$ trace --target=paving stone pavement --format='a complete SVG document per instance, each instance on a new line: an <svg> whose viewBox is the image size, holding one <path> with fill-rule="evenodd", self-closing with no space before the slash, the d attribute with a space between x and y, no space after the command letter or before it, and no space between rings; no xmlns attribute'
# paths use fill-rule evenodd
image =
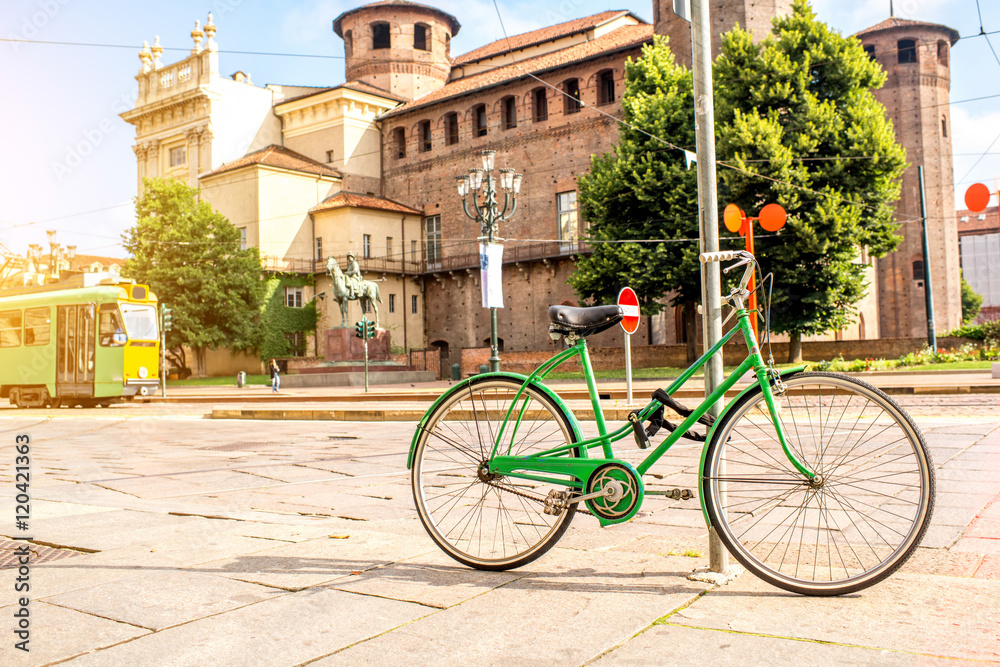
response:
<svg viewBox="0 0 1000 667"><path fill-rule="evenodd" d="M436 664L449 665L740 663L834 662L896 665L964 661L1000 662L1000 413L995 395L899 397L925 433L938 475L937 510L923 545L897 575L865 591L838 598L808 598L785 593L745 573L724 587L689 581L686 574L707 564L706 533L697 501L670 501L651 495L633 522L601 529L591 517L578 516L552 552L523 568L501 573L469 570L436 549L416 518L405 464L413 423L216 421L203 419L205 406L157 405L140 410L0 411L0 486L4 488L0 537L23 536L14 526L14 435L31 435L31 536L41 544L74 550L75 556L38 563L30 568L30 654L15 649L16 569L0 569L0 665L171 665ZM645 481L649 489L695 486L700 447L680 444L652 468ZM626 460L640 461L638 450L623 448Z"/></svg>

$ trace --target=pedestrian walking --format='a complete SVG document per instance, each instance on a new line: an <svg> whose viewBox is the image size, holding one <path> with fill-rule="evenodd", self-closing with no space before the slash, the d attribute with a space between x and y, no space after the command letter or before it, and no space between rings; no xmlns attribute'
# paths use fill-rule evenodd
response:
<svg viewBox="0 0 1000 667"><path fill-rule="evenodd" d="M269 368L272 381L272 393L278 393L280 386L280 376L279 374L280 370L275 358L270 359Z"/></svg>

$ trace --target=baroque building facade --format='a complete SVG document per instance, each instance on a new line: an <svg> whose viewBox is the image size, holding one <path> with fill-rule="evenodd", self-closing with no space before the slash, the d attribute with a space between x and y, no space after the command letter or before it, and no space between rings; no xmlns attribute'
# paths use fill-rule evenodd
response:
<svg viewBox="0 0 1000 667"><path fill-rule="evenodd" d="M177 63L163 66L157 44L140 52L139 101L123 118L135 126L140 188L143 176L174 176L200 188L202 196L244 231L246 243L259 247L267 270L316 275L315 288L301 295L305 302L332 289L324 267L331 256L344 268L347 251L355 252L367 277L383 280L380 322L392 332L393 344L408 348L438 347L443 369L460 358L461 349L488 346L489 311L481 307L478 246L483 230L464 214L454 180L479 164L482 149L496 150L498 167L511 167L524 174L516 215L498 230L504 241L504 308L498 312L501 347L510 351L555 349L547 334L549 305L579 303L567 282L577 254L589 252L577 204L577 176L588 171L592 155L609 152L616 141L626 59L637 58L656 32L668 34L679 61L690 61L690 27L673 15L669 0L653 0L654 27L627 10L610 10L490 43L453 57L450 42L462 27L456 17L433 7L404 0L382 0L346 11L333 20L333 31L344 41L346 82L332 87L254 86L242 71L227 77L219 74L215 24L195 25L191 55ZM927 72L923 59L917 79L880 60L890 72L890 83L878 93L911 156L920 151L937 196L935 213L945 214L951 195L950 144L924 126L918 137L906 134L916 127L902 110L942 89L947 101L947 60ZM898 278L895 255L878 262L878 286L861 309L867 320L830 338L875 338L900 308L915 322L917 285ZM791 0L720 0L712 5L714 35L741 23L763 38L773 17L790 11ZM959 292L946 280L957 245L954 230L941 223L931 261L946 321ZM683 327L673 311L649 320L633 338L634 345L681 342ZM921 44L950 39L952 31L942 26L892 24L858 34L864 43L896 38L899 30L914 32ZM340 314L328 301L320 306L320 330L340 325ZM593 345L620 345L623 335L617 328L594 337ZM883 335L921 335L910 320L883 330ZM908 170L899 215L909 215L913 200ZM902 252L912 255L914 225L908 224ZM323 355L323 339L318 336L307 352ZM349 323L361 318L360 306L352 302ZM946 105L929 113L947 114Z"/></svg>

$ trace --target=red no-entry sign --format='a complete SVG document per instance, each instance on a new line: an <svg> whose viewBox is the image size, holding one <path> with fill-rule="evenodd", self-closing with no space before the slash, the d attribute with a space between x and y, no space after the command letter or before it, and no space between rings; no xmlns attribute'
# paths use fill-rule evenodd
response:
<svg viewBox="0 0 1000 667"><path fill-rule="evenodd" d="M629 334L634 334L638 329L640 317L639 303L636 293L629 287L624 287L620 292L617 299L617 304L623 309L624 317L620 323L624 331Z"/></svg>

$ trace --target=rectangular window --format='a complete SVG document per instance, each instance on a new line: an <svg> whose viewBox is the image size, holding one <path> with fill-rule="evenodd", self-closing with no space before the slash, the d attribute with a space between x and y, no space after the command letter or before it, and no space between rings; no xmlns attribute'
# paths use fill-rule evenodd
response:
<svg viewBox="0 0 1000 667"><path fill-rule="evenodd" d="M440 215L429 217L425 219L426 259L428 266L435 266L440 265L441 259L441 226Z"/></svg>
<svg viewBox="0 0 1000 667"><path fill-rule="evenodd" d="M50 337L50 309L47 307L31 308L25 310L24 323L24 335L25 345L43 345L48 344Z"/></svg>
<svg viewBox="0 0 1000 667"><path fill-rule="evenodd" d="M411 314L417 314L418 310L418 297L415 295L411 295Z"/></svg>
<svg viewBox="0 0 1000 667"><path fill-rule="evenodd" d="M421 152L428 152L432 149L431 122L425 120L419 124L420 148Z"/></svg>
<svg viewBox="0 0 1000 667"><path fill-rule="evenodd" d="M334 162L335 155L335 151L333 150L327 150L326 153L326 159L327 163L331 163Z"/></svg>
<svg viewBox="0 0 1000 667"><path fill-rule="evenodd" d="M389 294L388 307L388 311L391 313L395 313L395 294Z"/></svg>
<svg viewBox="0 0 1000 667"><path fill-rule="evenodd" d="M605 70L600 73L598 79L598 89L599 105L609 104L615 101L615 91L614 74L613 70Z"/></svg>
<svg viewBox="0 0 1000 667"><path fill-rule="evenodd" d="M446 145L452 145L457 144L459 140L459 126L457 113L451 113L446 116Z"/></svg>
<svg viewBox="0 0 1000 667"><path fill-rule="evenodd" d="M533 118L534 122L539 122L547 120L547 94L545 88L539 88L534 91L532 96L533 100Z"/></svg>
<svg viewBox="0 0 1000 667"><path fill-rule="evenodd" d="M7 347L15 347L21 345L21 337L22 315L21 310L12 310L0 312L0 348Z"/></svg>
<svg viewBox="0 0 1000 667"><path fill-rule="evenodd" d="M417 262L418 258L417 241L415 240L411 240L411 262Z"/></svg>
<svg viewBox="0 0 1000 667"><path fill-rule="evenodd" d="M297 357L301 357L305 356L306 346L306 337L304 332L285 332L284 335L288 349L289 356Z"/></svg>
<svg viewBox="0 0 1000 667"><path fill-rule="evenodd" d="M502 102L502 110L503 116L502 120L504 129L511 129L516 128L517 124L516 109L516 98L513 96L508 96Z"/></svg>
<svg viewBox="0 0 1000 667"><path fill-rule="evenodd" d="M284 306L292 308L303 308L303 291L301 286L284 286Z"/></svg>
<svg viewBox="0 0 1000 667"><path fill-rule="evenodd" d="M474 128L475 132L474 136L479 137L487 136L488 128L487 114L485 105L479 105L474 111Z"/></svg>
<svg viewBox="0 0 1000 667"><path fill-rule="evenodd" d="M186 164L186 148L184 147L171 148L169 154L170 166L173 167L181 166Z"/></svg>
<svg viewBox="0 0 1000 667"><path fill-rule="evenodd" d="M393 132L397 159L401 159L406 157L406 142L405 129L400 127L395 129Z"/></svg>
<svg viewBox="0 0 1000 667"><path fill-rule="evenodd" d="M898 63L917 63L917 57L916 44L915 40L906 39L904 40L899 40L897 45L898 49Z"/></svg>
<svg viewBox="0 0 1000 667"><path fill-rule="evenodd" d="M315 237L315 258L318 262L324 260L323 251L322 237Z"/></svg>
<svg viewBox="0 0 1000 667"><path fill-rule="evenodd" d="M391 260L393 256L393 237L386 237L386 258Z"/></svg>
<svg viewBox="0 0 1000 667"><path fill-rule="evenodd" d="M117 347L125 345L124 327L118 307L114 304L101 304L99 311L99 341L101 346L108 347Z"/></svg>
<svg viewBox="0 0 1000 667"><path fill-rule="evenodd" d="M371 234L363 234L363 258L367 259L371 258Z"/></svg>
<svg viewBox="0 0 1000 667"><path fill-rule="evenodd" d="M869 59L873 61L876 60L876 54L874 45L864 45L864 50Z"/></svg>
<svg viewBox="0 0 1000 667"><path fill-rule="evenodd" d="M578 79L571 79L564 82L563 87L565 93L564 100L564 114L571 114L579 112L581 108L581 97Z"/></svg>
<svg viewBox="0 0 1000 667"><path fill-rule="evenodd" d="M577 206L577 191L571 191L557 194L557 211L559 223L559 237L560 241L568 242L578 239L579 236Z"/></svg>
<svg viewBox="0 0 1000 667"><path fill-rule="evenodd" d="M240 250L247 250L247 230L244 226L239 228L240 234Z"/></svg>

